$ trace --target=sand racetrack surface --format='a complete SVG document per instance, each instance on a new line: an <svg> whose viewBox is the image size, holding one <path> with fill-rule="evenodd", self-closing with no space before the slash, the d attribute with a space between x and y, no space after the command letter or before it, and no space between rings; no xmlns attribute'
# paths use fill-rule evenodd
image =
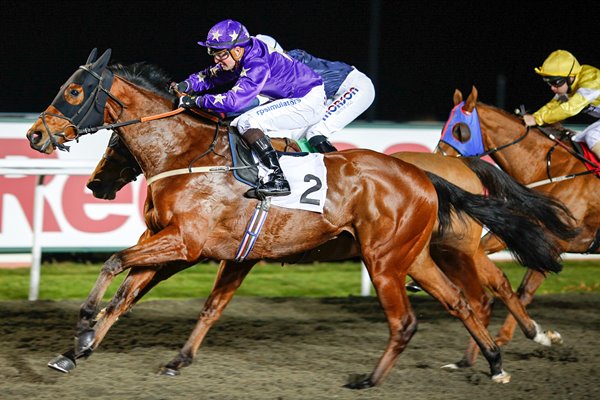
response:
<svg viewBox="0 0 600 400"><path fill-rule="evenodd" d="M386 380L379 387L358 391L342 388L352 374L370 374L386 344L388 335L386 322L376 298L235 298L207 337L193 364L176 377L157 376L159 367L173 358L193 328L203 300L142 302L112 328L99 348L89 359L80 361L72 374L62 374L46 367L48 361L72 346L79 302L14 301L0 302L0 399L387 399L511 399L598 399L600 394L600 293L588 294L537 296L529 309L532 317L545 328L558 330L564 338L564 345L547 348L528 340L518 330L514 341L504 349L504 369L512 375L512 383L502 385L491 382L486 361L481 357L473 368L452 372L441 369L442 365L460 360L468 334L460 321L450 317L436 301L424 296L412 296L411 301L419 320L418 330ZM504 307L496 305L490 331L495 334L505 313Z"/></svg>

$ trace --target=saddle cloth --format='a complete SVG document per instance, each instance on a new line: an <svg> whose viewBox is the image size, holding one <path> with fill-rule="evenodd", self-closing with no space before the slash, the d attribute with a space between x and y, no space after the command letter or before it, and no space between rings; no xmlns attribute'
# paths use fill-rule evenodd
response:
<svg viewBox="0 0 600 400"><path fill-rule="evenodd" d="M271 197L271 205L287 208L304 210L322 213L327 193L327 173L322 154L316 153L284 153L278 152L280 164L291 189L291 194L287 196ZM241 182L251 187L257 187L259 179L265 178L269 171L260 164L257 159L239 135L230 131L229 136L230 146L234 167L246 166L250 168L234 169L234 177Z"/></svg>

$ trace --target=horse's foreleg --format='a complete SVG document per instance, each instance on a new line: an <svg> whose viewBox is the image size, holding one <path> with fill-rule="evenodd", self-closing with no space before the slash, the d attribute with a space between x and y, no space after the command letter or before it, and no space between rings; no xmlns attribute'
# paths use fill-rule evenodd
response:
<svg viewBox="0 0 600 400"><path fill-rule="evenodd" d="M103 265L94 286L81 306L80 311L79 319L76 331L81 332L89 330L94 317L99 310L99 305L106 291L115 277L125 269L122 259L121 252L117 252L110 257ZM140 241L152 235L147 229L140 238Z"/></svg>
<svg viewBox="0 0 600 400"><path fill-rule="evenodd" d="M89 357L93 351L97 348L109 329L118 319L118 317L131 308L134 302L139 299L139 295L147 284L151 282L156 273L155 269L138 269L131 270L128 276L123 282L107 308L97 315L97 321L94 326L78 331L75 340L75 344L74 348L56 357L48 363L49 367L64 373L68 373L76 367L76 359Z"/></svg>
<svg viewBox="0 0 600 400"><path fill-rule="evenodd" d="M545 279L545 275L543 273L530 269L528 269L517 292L519 297L519 301L524 308L530 304L537 289L538 289ZM502 346L508 343L512 339L517 322L513 316L509 314L506 318L496 338L496 343ZM561 340L559 334L557 338L551 339L553 343L559 343Z"/></svg>
<svg viewBox="0 0 600 400"><path fill-rule="evenodd" d="M136 268L130 270L127 277L120 286L107 307L99 317L93 328L94 335L93 341L88 348L92 351L98 347L110 328L119 318L122 315L129 311L134 304L141 298L141 293L147 293L146 286L154 281L157 271L155 268ZM179 271L184 268L178 268ZM83 346L84 342L79 344Z"/></svg>
<svg viewBox="0 0 600 400"><path fill-rule="evenodd" d="M508 383L511 376L502 370L502 358L500 349L496 344L482 322L478 319L467 300L459 288L452 284L448 278L444 275L433 261L429 258L418 264L416 268L411 267L409 274L422 285L423 289L438 300L447 310L450 314L460 319L478 345L489 364L493 381L501 383Z"/></svg>
<svg viewBox="0 0 600 400"><path fill-rule="evenodd" d="M80 319L78 323L74 349L66 352L51 361L48 366L63 372L68 372L75 368L75 359L89 356L98 345L108 329L116 319L111 322L112 315L116 318L133 303L144 288L152 280L159 266L169 264L174 265L173 261L190 262L186 260L189 255L180 235L176 228L169 227L152 236L147 230L142 236L137 245L114 254L105 264L95 285L80 311ZM132 282L131 274L122 284L117 295L113 299L111 313L106 312L99 318L97 323L92 327L92 320L98 309L103 295L114 277L127 268L144 266L154 264L156 268L147 270L147 278L140 277L140 284ZM134 287L132 295L126 291L128 287ZM119 302L115 306L115 300L120 298ZM106 325L106 330L102 330Z"/></svg>
<svg viewBox="0 0 600 400"><path fill-rule="evenodd" d="M244 279L256 263L256 261L246 261L241 263L237 263L230 261L222 261L219 267L213 288L203 307L196 325L190 336L177 356L162 368L161 374L173 376L179 374L179 370L191 364L204 338L209 330L220 317L224 309L233 297L235 292L242 283Z"/></svg>

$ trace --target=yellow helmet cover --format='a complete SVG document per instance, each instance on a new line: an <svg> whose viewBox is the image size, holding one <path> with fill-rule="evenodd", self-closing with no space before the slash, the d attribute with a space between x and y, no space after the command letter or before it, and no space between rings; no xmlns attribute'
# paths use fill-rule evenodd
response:
<svg viewBox="0 0 600 400"><path fill-rule="evenodd" d="M534 69L537 74L544 76L549 76L564 77L577 75L581 71L581 66L575 57L569 52L565 50L556 50L548 56L541 67Z"/></svg>

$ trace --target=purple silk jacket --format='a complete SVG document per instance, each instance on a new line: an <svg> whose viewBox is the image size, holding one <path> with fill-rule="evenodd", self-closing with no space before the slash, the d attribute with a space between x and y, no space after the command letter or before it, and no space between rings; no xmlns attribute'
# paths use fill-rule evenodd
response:
<svg viewBox="0 0 600 400"><path fill-rule="evenodd" d="M207 68L191 75L185 80L193 92L202 93L208 90L225 86L230 87L233 82L235 83L231 89L225 92L216 94L206 94L198 99L198 106L218 112L229 113L244 110L259 94L272 99L295 98L303 97L313 88L323 84L322 78L309 67L284 54L275 51L269 52L269 47L262 41L251 37L250 41L244 46L245 50L237 68L231 71L224 71L218 65Z"/></svg>

